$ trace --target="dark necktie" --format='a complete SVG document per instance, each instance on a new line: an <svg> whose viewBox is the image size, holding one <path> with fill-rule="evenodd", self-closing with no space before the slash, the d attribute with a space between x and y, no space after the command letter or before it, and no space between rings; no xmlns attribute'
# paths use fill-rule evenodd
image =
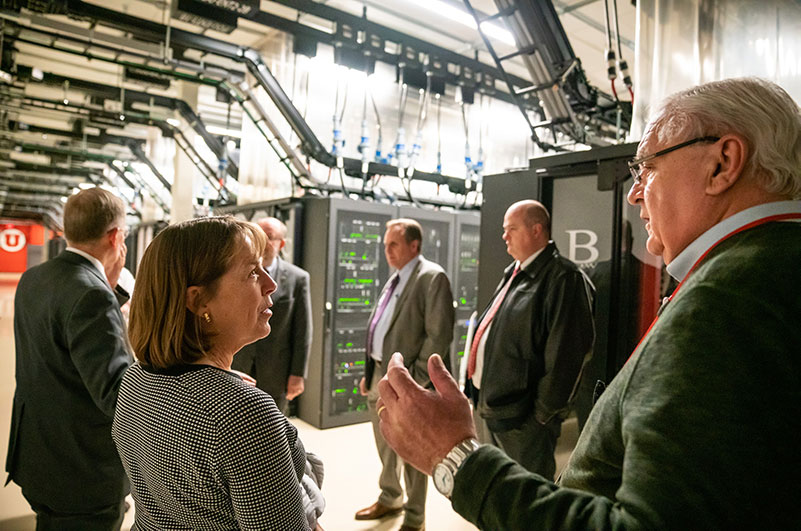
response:
<svg viewBox="0 0 801 531"><path fill-rule="evenodd" d="M399 274L395 274L389 284L387 288L382 295L379 305L369 325L367 337L367 354L370 355L372 350L372 342L375 329L383 314L400 280Z"/></svg>
<svg viewBox="0 0 801 531"><path fill-rule="evenodd" d="M468 362L467 377L472 379L476 367L478 347L482 337L497 312L509 289L515 276L520 272L519 263L515 268L512 274L501 291L495 299L492 306L486 316L482 321L475 333L472 342Z"/></svg>

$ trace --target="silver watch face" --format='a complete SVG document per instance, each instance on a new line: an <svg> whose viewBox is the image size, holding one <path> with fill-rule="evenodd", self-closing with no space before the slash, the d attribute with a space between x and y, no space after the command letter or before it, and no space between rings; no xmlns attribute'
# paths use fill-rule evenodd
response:
<svg viewBox="0 0 801 531"><path fill-rule="evenodd" d="M442 463L438 463L433 470L433 481L435 486L439 492L446 496L450 496L452 494L454 485L454 477L452 471L445 465Z"/></svg>

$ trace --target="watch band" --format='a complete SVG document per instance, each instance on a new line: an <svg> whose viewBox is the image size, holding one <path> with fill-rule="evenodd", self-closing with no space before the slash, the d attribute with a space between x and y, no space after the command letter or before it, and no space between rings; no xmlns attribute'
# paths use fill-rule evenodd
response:
<svg viewBox="0 0 801 531"><path fill-rule="evenodd" d="M459 443L447 454L445 458L436 465L433 471L433 478L434 484L438 491L450 499L453 491L455 475L467 457L480 447L479 442L474 438L468 438Z"/></svg>
<svg viewBox="0 0 801 531"><path fill-rule="evenodd" d="M468 438L456 445L448 454L445 459L449 459L454 466L454 475L461 465L467 457L480 447L479 442L474 438Z"/></svg>

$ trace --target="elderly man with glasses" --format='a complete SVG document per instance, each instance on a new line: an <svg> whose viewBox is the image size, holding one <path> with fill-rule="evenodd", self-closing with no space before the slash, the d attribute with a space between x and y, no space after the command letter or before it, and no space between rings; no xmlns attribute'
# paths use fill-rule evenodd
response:
<svg viewBox="0 0 801 531"><path fill-rule="evenodd" d="M656 112L630 166L635 180L628 197L646 224L649 252L664 257L669 273L681 282L626 364L597 402L567 467L556 484L525 470L494 447L477 445L468 405L438 358L431 358L429 372L436 391L423 391L412 381L395 358L380 386L384 409L380 424L387 440L405 460L433 476L436 487L451 498L455 510L482 529L795 529L801 520L796 486L801 478L801 461L795 437L801 412L801 163L801 111L788 94L774 83L748 78L709 83L670 96Z"/></svg>

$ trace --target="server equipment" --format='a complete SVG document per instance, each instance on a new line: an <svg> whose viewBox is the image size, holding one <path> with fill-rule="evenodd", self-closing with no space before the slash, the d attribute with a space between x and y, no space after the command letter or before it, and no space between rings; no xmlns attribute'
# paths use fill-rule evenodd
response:
<svg viewBox="0 0 801 531"><path fill-rule="evenodd" d="M455 300L455 314L454 337L451 355L451 372L458 378L460 363L464 356L465 347L471 314L477 309L478 293L478 276L480 231L480 217L478 213L466 212L455 214L455 236L454 240L456 250L453 269L455 274L451 277L453 293Z"/></svg>
<svg viewBox="0 0 801 531"><path fill-rule="evenodd" d="M299 417L313 425L324 428L349 424L366 420L366 398L360 395L358 384L364 373L367 321L389 271L384 255L382 241L386 222L395 216L396 208L386 205L340 199L315 199L304 201L303 267L310 273L313 317L313 344L306 389L299 402Z"/></svg>
<svg viewBox="0 0 801 531"><path fill-rule="evenodd" d="M366 398L360 395L358 385L364 375L368 318L390 273L383 251L383 238L386 222L393 218L408 217L420 222L423 232L422 254L428 259L441 265L451 280L457 317L454 341L450 353L453 365L464 348L466 322L475 307L478 224L478 215L385 205L364 201L333 198L310 198L303 201L303 267L310 273L314 332L312 351L305 393L299 397L298 415L305 421L317 427L325 428L367 421Z"/></svg>

